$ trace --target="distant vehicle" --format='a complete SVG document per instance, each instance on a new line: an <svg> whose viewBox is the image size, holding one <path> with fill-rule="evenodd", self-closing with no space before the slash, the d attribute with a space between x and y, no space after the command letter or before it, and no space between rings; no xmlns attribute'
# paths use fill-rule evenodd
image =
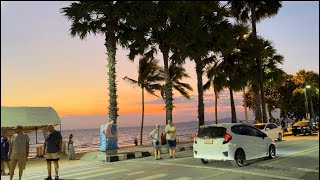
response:
<svg viewBox="0 0 320 180"><path fill-rule="evenodd" d="M315 124L313 122L311 125L310 121L306 120L301 120L303 121L299 121L295 123L294 124L292 127L292 132L295 137L297 134L301 134L306 135L306 134L313 135L314 132L317 131L317 128Z"/></svg>
<svg viewBox="0 0 320 180"><path fill-rule="evenodd" d="M281 141L283 136L283 130L281 126L278 126L274 123L260 123L252 125L257 128L266 134L267 134L267 136L273 139L277 139L277 140Z"/></svg>
<svg viewBox="0 0 320 180"><path fill-rule="evenodd" d="M204 125L200 127L198 135L194 138L193 149L194 154L194 158L199 158L203 164L207 164L209 160L220 160L222 161L231 160L232 164L236 165L241 167L246 165L246 160L249 160L263 157L267 157L271 159L275 158L276 154L276 148L274 140L273 140L264 133L258 129L249 125L244 124L240 123L222 123L220 124Z"/></svg>

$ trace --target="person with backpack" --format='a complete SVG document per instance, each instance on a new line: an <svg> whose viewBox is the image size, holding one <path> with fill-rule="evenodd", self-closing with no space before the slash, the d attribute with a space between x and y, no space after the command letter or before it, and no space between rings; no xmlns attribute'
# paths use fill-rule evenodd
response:
<svg viewBox="0 0 320 180"><path fill-rule="evenodd" d="M4 166L5 162L8 168L8 172L11 172L10 171L10 167L8 154L9 152L9 141L7 137L7 133L6 131L2 131L1 136L1 175L5 175L9 175L9 173L7 174L5 172L5 168Z"/></svg>

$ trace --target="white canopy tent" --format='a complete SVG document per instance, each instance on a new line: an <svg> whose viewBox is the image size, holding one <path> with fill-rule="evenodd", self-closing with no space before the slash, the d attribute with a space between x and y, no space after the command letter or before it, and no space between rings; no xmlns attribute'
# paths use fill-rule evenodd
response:
<svg viewBox="0 0 320 180"><path fill-rule="evenodd" d="M56 125L60 125L60 130L61 128L61 121L56 111L51 107L8 107L2 106L1 109L1 131L6 130L9 136L10 136L14 133L13 128L17 126L17 125L21 125L26 133L36 130L44 130L49 124Z"/></svg>

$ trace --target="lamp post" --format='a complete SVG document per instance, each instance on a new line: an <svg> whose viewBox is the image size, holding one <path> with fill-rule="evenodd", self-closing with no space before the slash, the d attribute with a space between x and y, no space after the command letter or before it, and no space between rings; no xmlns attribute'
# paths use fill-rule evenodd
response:
<svg viewBox="0 0 320 180"><path fill-rule="evenodd" d="M305 89L304 87L305 92L304 90L305 98L305 102L306 100L305 105L306 115L306 119L310 120L308 119L310 119L309 116L308 100L307 93L307 89L311 88L311 86L310 85L306 85Z"/></svg>

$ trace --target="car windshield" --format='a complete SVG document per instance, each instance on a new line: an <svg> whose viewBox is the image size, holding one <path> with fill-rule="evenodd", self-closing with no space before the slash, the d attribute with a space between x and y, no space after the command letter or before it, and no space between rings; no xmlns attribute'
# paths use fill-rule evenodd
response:
<svg viewBox="0 0 320 180"><path fill-rule="evenodd" d="M296 122L293 126L304 126L308 125L309 122L307 121L298 121L300 122Z"/></svg>
<svg viewBox="0 0 320 180"><path fill-rule="evenodd" d="M223 137L225 130L225 128L223 127L203 127L205 128L201 128L200 131L200 132L198 137L204 137L206 136L212 138L219 137Z"/></svg>
<svg viewBox="0 0 320 180"><path fill-rule="evenodd" d="M265 125L263 124L256 124L253 126L259 129L264 129Z"/></svg>

